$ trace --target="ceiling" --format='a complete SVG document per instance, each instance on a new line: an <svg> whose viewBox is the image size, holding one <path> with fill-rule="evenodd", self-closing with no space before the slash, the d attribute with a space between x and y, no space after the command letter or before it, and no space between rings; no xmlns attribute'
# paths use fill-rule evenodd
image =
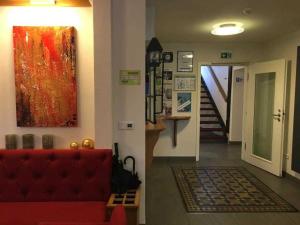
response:
<svg viewBox="0 0 300 225"><path fill-rule="evenodd" d="M208 42L221 41L230 42L234 41L243 42L265 42L269 40L300 29L300 0L207 0L147 0L147 7L155 7L155 23L156 35L162 42ZM245 33L236 36L218 37L210 34L210 30L214 24L228 21L235 21L244 23ZM251 9L249 14L243 12L247 7Z"/></svg>

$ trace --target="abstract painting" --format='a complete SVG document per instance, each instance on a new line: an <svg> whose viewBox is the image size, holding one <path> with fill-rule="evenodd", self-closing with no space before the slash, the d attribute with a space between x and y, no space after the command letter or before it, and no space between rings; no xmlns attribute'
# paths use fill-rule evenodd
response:
<svg viewBox="0 0 300 225"><path fill-rule="evenodd" d="M73 127L77 126L77 96L76 73L75 29L72 27L41 27L15 26L13 29L14 55L16 95L17 127Z"/></svg>

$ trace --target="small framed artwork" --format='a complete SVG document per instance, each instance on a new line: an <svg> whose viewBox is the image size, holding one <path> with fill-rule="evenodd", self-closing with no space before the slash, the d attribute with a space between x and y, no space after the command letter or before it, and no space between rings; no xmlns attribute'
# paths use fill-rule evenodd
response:
<svg viewBox="0 0 300 225"><path fill-rule="evenodd" d="M180 75L176 74L174 80L174 91L195 91L196 89L196 76L194 75Z"/></svg>
<svg viewBox="0 0 300 225"><path fill-rule="evenodd" d="M173 79L173 72L171 71L163 71L163 76L165 81L172 81Z"/></svg>
<svg viewBox="0 0 300 225"><path fill-rule="evenodd" d="M173 61L173 52L164 52L163 55L163 59L164 63L172 63Z"/></svg>
<svg viewBox="0 0 300 225"><path fill-rule="evenodd" d="M193 51L178 51L177 54L177 71L180 72L193 72L193 61L194 55Z"/></svg>
<svg viewBox="0 0 300 225"><path fill-rule="evenodd" d="M192 104L191 93L178 93L177 96L177 112L191 112L192 106Z"/></svg>

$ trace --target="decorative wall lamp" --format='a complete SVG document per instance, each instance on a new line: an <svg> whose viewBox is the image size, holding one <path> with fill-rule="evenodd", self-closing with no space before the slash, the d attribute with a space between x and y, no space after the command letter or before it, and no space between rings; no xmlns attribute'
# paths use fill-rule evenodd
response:
<svg viewBox="0 0 300 225"><path fill-rule="evenodd" d="M162 53L163 49L158 39L153 37L149 44L147 48L147 62L149 62L150 66L159 66L162 60Z"/></svg>
<svg viewBox="0 0 300 225"><path fill-rule="evenodd" d="M146 121L156 124L156 115L162 113L163 109L163 76L164 64L162 55L163 49L157 38L152 38L152 39L147 47L146 62Z"/></svg>

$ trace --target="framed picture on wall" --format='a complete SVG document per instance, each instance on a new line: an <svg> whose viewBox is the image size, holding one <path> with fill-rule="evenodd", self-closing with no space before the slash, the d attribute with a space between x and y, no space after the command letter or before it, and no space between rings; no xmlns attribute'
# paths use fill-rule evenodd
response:
<svg viewBox="0 0 300 225"><path fill-rule="evenodd" d="M192 97L191 93L178 93L177 96L177 112L191 112L192 100L191 95Z"/></svg>
<svg viewBox="0 0 300 225"><path fill-rule="evenodd" d="M194 55L193 51L178 51L177 54L177 72L193 72L193 61Z"/></svg>
<svg viewBox="0 0 300 225"><path fill-rule="evenodd" d="M163 59L164 63L172 63L173 61L173 52L164 52L163 55Z"/></svg>
<svg viewBox="0 0 300 225"><path fill-rule="evenodd" d="M196 76L192 74L193 75L186 75L176 74L174 80L174 91L195 91L196 89Z"/></svg>

